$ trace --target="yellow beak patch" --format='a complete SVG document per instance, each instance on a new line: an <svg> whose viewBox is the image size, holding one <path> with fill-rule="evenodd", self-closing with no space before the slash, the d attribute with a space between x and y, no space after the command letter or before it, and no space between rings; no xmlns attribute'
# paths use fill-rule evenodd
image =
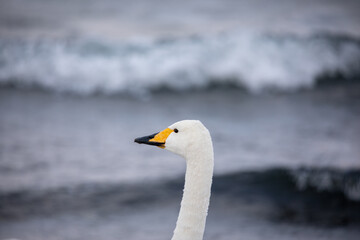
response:
<svg viewBox="0 0 360 240"><path fill-rule="evenodd" d="M166 129L160 132L156 135L154 135L156 136L148 141L150 142L154 142L165 143L165 142L168 137L174 130L167 128ZM164 146L160 146L158 147L165 148L165 146Z"/></svg>

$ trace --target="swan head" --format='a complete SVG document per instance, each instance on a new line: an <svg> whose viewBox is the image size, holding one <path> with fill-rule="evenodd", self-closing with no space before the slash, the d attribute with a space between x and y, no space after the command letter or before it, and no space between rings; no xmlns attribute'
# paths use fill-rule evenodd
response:
<svg viewBox="0 0 360 240"><path fill-rule="evenodd" d="M181 156L186 157L189 153L203 149L207 147L212 147L211 139L210 134L206 127L198 120L184 120L175 123L171 125L167 128L160 132L156 133L143 137L136 138L135 141L136 143L152 145L168 150Z"/></svg>

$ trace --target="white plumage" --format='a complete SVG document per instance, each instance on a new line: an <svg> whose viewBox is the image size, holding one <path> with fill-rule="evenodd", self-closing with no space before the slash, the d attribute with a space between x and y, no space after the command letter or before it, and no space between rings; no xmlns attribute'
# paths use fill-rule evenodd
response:
<svg viewBox="0 0 360 240"><path fill-rule="evenodd" d="M204 232L211 191L212 178L213 174L214 159L212 142L210 134L206 127L199 120L183 120L173 124L166 129L159 133L144 137L135 139L135 142L159 146L160 147L175 153L185 158L186 162L186 170L184 190L181 206L176 226L172 240L202 240Z"/></svg>

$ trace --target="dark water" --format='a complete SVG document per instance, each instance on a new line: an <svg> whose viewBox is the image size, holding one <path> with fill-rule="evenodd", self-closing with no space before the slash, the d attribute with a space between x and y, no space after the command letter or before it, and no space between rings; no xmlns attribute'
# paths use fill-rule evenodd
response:
<svg viewBox="0 0 360 240"><path fill-rule="evenodd" d="M232 202L233 208L237 205L257 204L263 207L263 215L270 219L280 222L302 223L324 226L343 226L360 224L360 205L359 201L351 199L343 192L343 185L354 184L360 180L360 170L353 170L341 172L336 170L312 169L306 169L307 172L327 173L331 172L340 183L334 184L333 188L318 189L316 185L308 184L300 189L292 175L297 172L279 168L266 170L250 171L244 171L215 176L212 191L213 198L226 200ZM107 214L111 212L121 212L125 210L160 202L175 201L181 199L183 184L183 178L173 179L168 180L137 183L115 184L85 184L74 186L66 186L57 189L22 191L1 194L1 215L2 221L26 218L41 215L49 216L61 214L73 214L74 212L93 211L99 214ZM306 171L302 169L297 171Z"/></svg>
<svg viewBox="0 0 360 240"><path fill-rule="evenodd" d="M79 186L73 189L59 189L55 191L14 193L6 196L1 196L2 236L32 239L96 239L100 237L106 239L167 239L170 235L175 222L182 191L183 179L173 180L133 185L129 184L121 185L117 184L87 185ZM357 239L359 233L360 215L360 202L349 200L341 191L335 190L319 191L311 187L299 191L288 171L284 169L272 169L267 171L245 172L239 172L215 177L212 193L212 198L205 239L236 239L240 237L245 237L253 239L261 239L265 231L267 237L285 239L342 239ZM350 171L341 178L346 181L350 174L359 177L359 171Z"/></svg>
<svg viewBox="0 0 360 240"><path fill-rule="evenodd" d="M159 130L180 119L201 119L211 132L215 148L215 175L212 199L205 239L236 239L242 236L254 239L263 238L263 234L281 239L356 239L359 233L359 137L360 93L358 83L354 83L323 86L311 91L301 91L294 93L266 93L259 95L252 95L240 90L228 88L180 93L166 91L155 93L146 100L121 96L102 96L82 97L70 95L56 95L38 91L1 89L0 98L1 153L0 232L2 238L16 237L22 239L99 239L116 239L121 236L127 239L168 239L174 227L180 200L185 167L182 159L160 149L134 144L133 138Z"/></svg>

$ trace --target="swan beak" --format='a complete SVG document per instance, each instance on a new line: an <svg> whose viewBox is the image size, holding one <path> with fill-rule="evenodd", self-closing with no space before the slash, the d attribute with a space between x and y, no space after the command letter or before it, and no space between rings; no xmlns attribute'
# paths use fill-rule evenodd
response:
<svg viewBox="0 0 360 240"><path fill-rule="evenodd" d="M144 144L157 146L161 148L165 148L166 139L173 131L174 130L168 128L160 132L152 134L152 135L141 137L135 139L134 142L141 144Z"/></svg>

